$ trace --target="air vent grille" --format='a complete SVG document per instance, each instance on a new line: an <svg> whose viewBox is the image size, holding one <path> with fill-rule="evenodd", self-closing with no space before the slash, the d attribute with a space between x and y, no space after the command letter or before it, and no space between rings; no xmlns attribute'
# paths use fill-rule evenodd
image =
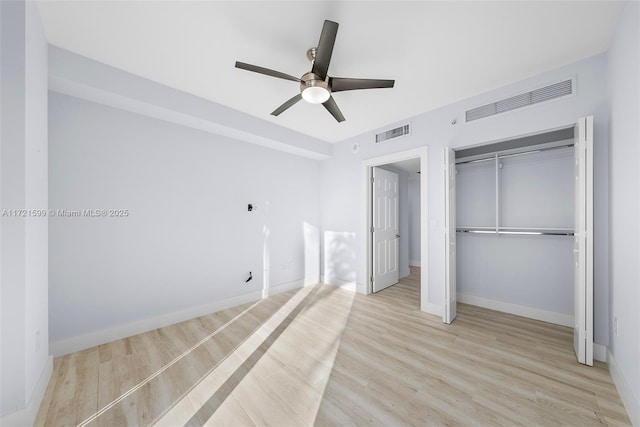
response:
<svg viewBox="0 0 640 427"><path fill-rule="evenodd" d="M375 135L375 142L377 143L385 141L410 134L410 123L402 126L386 131L379 133Z"/></svg>
<svg viewBox="0 0 640 427"><path fill-rule="evenodd" d="M488 104L466 111L466 122L468 122L524 107L568 95L573 94L573 80L569 79L564 81L547 86L528 92Z"/></svg>

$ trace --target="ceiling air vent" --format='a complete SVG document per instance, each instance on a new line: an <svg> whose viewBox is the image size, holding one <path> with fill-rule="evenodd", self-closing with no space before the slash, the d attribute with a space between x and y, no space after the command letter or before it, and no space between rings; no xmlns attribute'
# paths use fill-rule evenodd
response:
<svg viewBox="0 0 640 427"><path fill-rule="evenodd" d="M504 99L488 104L466 111L466 122L468 122L524 107L568 95L573 94L573 80L569 79L528 92Z"/></svg>
<svg viewBox="0 0 640 427"><path fill-rule="evenodd" d="M377 143L385 141L410 134L410 123L402 126L389 130L379 133L375 135L375 142Z"/></svg>

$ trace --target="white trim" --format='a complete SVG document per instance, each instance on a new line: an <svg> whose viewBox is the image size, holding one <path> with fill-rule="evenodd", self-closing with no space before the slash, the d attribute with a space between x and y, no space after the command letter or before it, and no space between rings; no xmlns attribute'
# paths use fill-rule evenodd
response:
<svg viewBox="0 0 640 427"><path fill-rule="evenodd" d="M161 315L87 333L52 342L49 347L55 357L67 354L135 335L195 318L239 305L262 299L262 290L252 292L228 298L166 314ZM304 280L297 280L268 288L268 295L271 296L303 287Z"/></svg>
<svg viewBox="0 0 640 427"><path fill-rule="evenodd" d="M593 343L593 359L602 362L607 362L607 347L603 345L595 343Z"/></svg>
<svg viewBox="0 0 640 427"><path fill-rule="evenodd" d="M458 302L477 306L507 313L569 327L574 327L574 322L573 315L551 311L534 307L511 303L499 300L482 297L464 293L457 292Z"/></svg>
<svg viewBox="0 0 640 427"><path fill-rule="evenodd" d="M21 426L29 427L33 426L50 380L53 372L53 356L50 355L47 359L39 379L26 407L23 409L4 416L0 418L0 426L23 427Z"/></svg>
<svg viewBox="0 0 640 427"><path fill-rule="evenodd" d="M324 284L338 287L349 291L356 292L362 294L366 294L366 286L363 284L359 284L354 281L348 281L336 278L327 278L326 281L324 276L320 276L320 282Z"/></svg>
<svg viewBox="0 0 640 427"><path fill-rule="evenodd" d="M370 229L371 225L371 200L370 169L373 167L415 158L420 158L421 172L420 177L421 211L420 215L421 221L421 266L428 267L428 206L427 202L428 196L428 147L424 146L408 150L389 154L369 159L363 161L361 166L362 186L361 217L363 221L362 233L358 241L361 246L365 248L366 260L363 264L362 278L365 278L364 294L370 294L372 290L371 283L369 279L372 269L372 259L371 252L372 246ZM428 297L428 274L421 274L421 311L430 312Z"/></svg>
<svg viewBox="0 0 640 427"><path fill-rule="evenodd" d="M428 303L424 305L422 305L421 310L422 311L426 313L434 315L439 317L442 318L444 311L443 306L437 305L432 303Z"/></svg>
<svg viewBox="0 0 640 427"><path fill-rule="evenodd" d="M301 288L305 286L304 280L296 280L271 287L267 289L266 297L272 296L292 290ZM308 286L310 285L305 285Z"/></svg>
<svg viewBox="0 0 640 427"><path fill-rule="evenodd" d="M417 267L421 267L421 261L419 260L409 260L409 265L412 266Z"/></svg>
<svg viewBox="0 0 640 427"><path fill-rule="evenodd" d="M635 397L631 388L625 379L610 349L607 350L607 362L611 376L623 403L632 425L635 426L640 426L640 401Z"/></svg>

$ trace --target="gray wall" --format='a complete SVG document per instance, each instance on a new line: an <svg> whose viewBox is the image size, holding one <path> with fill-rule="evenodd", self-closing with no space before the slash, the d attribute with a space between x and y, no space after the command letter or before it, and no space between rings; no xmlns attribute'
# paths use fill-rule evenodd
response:
<svg viewBox="0 0 640 427"><path fill-rule="evenodd" d="M610 192L609 204L611 249L609 258L611 267L611 310L611 318L618 318L618 334L611 333L610 351L636 402L625 401L629 413L637 417L631 421L640 426L640 316L638 308L640 304L640 177L638 165L640 161L640 22L640 3L628 2L622 13L609 55L608 79L611 97L610 138Z"/></svg>
<svg viewBox="0 0 640 427"><path fill-rule="evenodd" d="M48 303L47 216L32 215L16 217L3 215L0 223L1 243L0 253L1 269L1 343L0 425L32 425L51 372L51 360L48 349ZM0 167L0 203L2 209L34 209L47 212L47 46L36 2L13 1L0 3L1 34L0 59L1 126Z"/></svg>
<svg viewBox="0 0 640 427"><path fill-rule="evenodd" d="M556 236L540 236L465 234L457 234L457 288L460 293L566 314L573 315L573 242L570 237Z"/></svg>
<svg viewBox="0 0 640 427"><path fill-rule="evenodd" d="M420 179L409 179L408 184L409 224L409 264L412 266L420 266L421 254L421 245L420 232L421 228L420 219Z"/></svg>
<svg viewBox="0 0 640 427"><path fill-rule="evenodd" d="M50 96L50 139L49 192L51 209L128 209L129 217L56 217L50 219L50 283L51 341L55 342L253 292L294 281L318 281L319 163L315 161L176 125L52 92ZM257 210L248 213L247 203L253 203ZM253 282L245 283L249 271L253 273Z"/></svg>
<svg viewBox="0 0 640 427"><path fill-rule="evenodd" d="M359 285L365 285L366 254L365 217L362 206L363 190L362 161L427 145L429 154L427 174L428 188L427 212L429 228L421 231L428 236L428 266L421 266L427 273L428 288L421 293L421 308L441 314L444 300L444 177L443 173L444 155L443 147L459 148L562 127L574 123L581 117L594 115L595 187L594 239L595 245L594 299L595 342L606 345L609 341L608 224L608 110L606 86L601 83L606 80L606 55L598 55L593 57L529 78L406 120L401 123L412 122L412 132L410 136L375 144L374 133L393 127L396 123L336 144L333 148L333 158L322 161L322 223L324 229L354 234L353 245L342 250L353 254L352 260L341 265L341 270L355 276ZM546 85L576 75L579 87L575 95L464 124L464 112L468 109ZM358 153L352 153L351 146L357 142L360 146ZM458 124L450 125L455 117Z"/></svg>
<svg viewBox="0 0 640 427"><path fill-rule="evenodd" d="M566 236L530 236L474 234L457 233L457 290L462 293L572 315L574 308L573 281L573 238ZM499 212L500 226L528 228L573 228L574 218L574 187L573 148L565 148L538 153L501 159L499 173ZM458 226L475 226L494 227L496 223L495 188L495 161L459 164L456 177L457 215Z"/></svg>

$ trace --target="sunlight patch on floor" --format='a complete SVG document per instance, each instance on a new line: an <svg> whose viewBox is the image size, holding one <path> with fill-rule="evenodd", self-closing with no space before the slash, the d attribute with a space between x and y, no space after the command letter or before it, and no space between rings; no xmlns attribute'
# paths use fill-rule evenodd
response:
<svg viewBox="0 0 640 427"><path fill-rule="evenodd" d="M312 425L318 412L339 346L340 338L346 324L354 295L350 293L343 293L336 299L332 295L337 289L309 286L300 290L282 307L230 354L216 366L178 402L154 424L155 426L213 425L279 424ZM327 313L317 305L336 304L336 317L322 320ZM205 413L206 420L197 417ZM321 333L322 339L314 338Z"/></svg>
<svg viewBox="0 0 640 427"><path fill-rule="evenodd" d="M313 288L309 287L301 290L244 341L230 354L209 372L190 392L174 405L172 409L162 416L154 425L172 427L178 425L185 425L202 406L238 369L258 348L269 334L280 324Z"/></svg>
<svg viewBox="0 0 640 427"><path fill-rule="evenodd" d="M78 427L84 427L97 419L101 415L118 404L144 386L163 373L168 369L186 357L206 342L217 335L234 322L261 302L258 301L213 332L205 337L188 349L158 370L124 393L78 425Z"/></svg>

